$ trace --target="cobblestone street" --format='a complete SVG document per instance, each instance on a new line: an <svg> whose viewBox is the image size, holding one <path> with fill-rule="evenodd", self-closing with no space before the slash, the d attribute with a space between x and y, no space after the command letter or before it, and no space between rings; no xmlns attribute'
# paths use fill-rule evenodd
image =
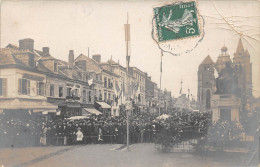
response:
<svg viewBox="0 0 260 167"><path fill-rule="evenodd" d="M130 146L130 150L128 153L123 145L115 145L105 144L103 145L68 146L54 147L23 148L5 149L0 150L1 163L4 167L9 166L32 166L37 167L58 166L69 167L76 166L99 167L103 166L116 167L171 167L175 166L180 167L218 167L235 166L233 167L243 166L243 163L245 155L244 153L222 153L218 154L214 153L201 156L188 153L161 153L155 150L154 144L135 144Z"/></svg>

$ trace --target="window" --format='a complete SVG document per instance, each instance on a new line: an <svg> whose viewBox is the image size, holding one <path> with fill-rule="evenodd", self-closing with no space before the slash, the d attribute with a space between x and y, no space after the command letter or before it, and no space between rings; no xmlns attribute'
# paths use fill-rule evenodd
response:
<svg viewBox="0 0 260 167"><path fill-rule="evenodd" d="M108 88L111 88L111 81L112 80L108 79Z"/></svg>
<svg viewBox="0 0 260 167"><path fill-rule="evenodd" d="M99 76L100 75L96 74L96 80L99 80Z"/></svg>
<svg viewBox="0 0 260 167"><path fill-rule="evenodd" d="M89 101L90 103L92 99L91 96L91 91L89 91Z"/></svg>
<svg viewBox="0 0 260 167"><path fill-rule="evenodd" d="M42 96L44 96L45 92L44 94L45 90L45 86L44 82L37 82L37 95Z"/></svg>
<svg viewBox="0 0 260 167"><path fill-rule="evenodd" d="M102 100L102 93L100 89L99 92L99 100Z"/></svg>
<svg viewBox="0 0 260 167"><path fill-rule="evenodd" d="M50 84L50 96L53 97L54 95L54 85L52 84Z"/></svg>
<svg viewBox="0 0 260 167"><path fill-rule="evenodd" d="M54 62L54 72L58 72L58 66L57 62Z"/></svg>
<svg viewBox="0 0 260 167"><path fill-rule="evenodd" d="M114 108L113 112L113 116L116 116L116 110Z"/></svg>
<svg viewBox="0 0 260 167"><path fill-rule="evenodd" d="M104 77L104 87L107 88L107 79L108 78Z"/></svg>
<svg viewBox="0 0 260 167"><path fill-rule="evenodd" d="M86 90L83 90L83 101L86 102L86 98L87 94L86 95Z"/></svg>
<svg viewBox="0 0 260 167"><path fill-rule="evenodd" d="M105 91L104 96L104 101L108 100L107 99L107 93Z"/></svg>
<svg viewBox="0 0 260 167"><path fill-rule="evenodd" d="M73 94L71 94L75 97L78 97L79 95L79 90L78 89L74 89Z"/></svg>
<svg viewBox="0 0 260 167"><path fill-rule="evenodd" d="M59 86L59 97L63 97L63 87L61 86Z"/></svg>
<svg viewBox="0 0 260 167"><path fill-rule="evenodd" d="M19 79L19 87L18 91L20 94L29 95L30 93L30 80L26 79Z"/></svg>
<svg viewBox="0 0 260 167"><path fill-rule="evenodd" d="M7 78L0 78L0 96L6 96L7 94Z"/></svg>
<svg viewBox="0 0 260 167"><path fill-rule="evenodd" d="M115 99L115 95L113 95L112 104L113 105L114 105Z"/></svg>
<svg viewBox="0 0 260 167"><path fill-rule="evenodd" d="M72 96L71 91L72 88L68 87L67 88L67 96Z"/></svg>
<svg viewBox="0 0 260 167"><path fill-rule="evenodd" d="M97 101L97 91L98 90L94 89L94 101Z"/></svg>

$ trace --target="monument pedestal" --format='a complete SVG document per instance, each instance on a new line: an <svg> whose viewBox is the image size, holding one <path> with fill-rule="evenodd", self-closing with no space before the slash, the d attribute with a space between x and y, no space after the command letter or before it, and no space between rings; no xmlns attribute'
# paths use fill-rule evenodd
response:
<svg viewBox="0 0 260 167"><path fill-rule="evenodd" d="M227 95L223 94L219 95L218 94L214 94L211 101L212 107L212 122L217 122L215 121L221 120L226 121L224 120L231 121L235 121L239 123L239 115L241 104L241 100L233 95Z"/></svg>

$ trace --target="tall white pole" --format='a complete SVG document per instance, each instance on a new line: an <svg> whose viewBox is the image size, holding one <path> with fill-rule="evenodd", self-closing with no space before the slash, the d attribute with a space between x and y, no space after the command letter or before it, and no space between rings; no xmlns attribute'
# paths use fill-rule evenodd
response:
<svg viewBox="0 0 260 167"><path fill-rule="evenodd" d="M160 69L160 82L159 95L159 117L161 115L160 111L161 103L161 86L162 72L162 61L163 51L161 51L161 56Z"/></svg>
<svg viewBox="0 0 260 167"><path fill-rule="evenodd" d="M125 38L126 44L126 62L127 70L126 68L127 72L126 77L127 91L128 93L129 92L128 81L129 67L129 63L130 59L128 51L128 46L130 38L130 25L128 23L128 12L127 15L127 24L125 26L125 36L126 40ZM127 122L127 151L129 151L129 110L126 110ZM129 100L129 96L127 92L127 100L128 102Z"/></svg>
<svg viewBox="0 0 260 167"><path fill-rule="evenodd" d="M129 151L129 113L128 115L129 110L126 110L127 114L127 151Z"/></svg>

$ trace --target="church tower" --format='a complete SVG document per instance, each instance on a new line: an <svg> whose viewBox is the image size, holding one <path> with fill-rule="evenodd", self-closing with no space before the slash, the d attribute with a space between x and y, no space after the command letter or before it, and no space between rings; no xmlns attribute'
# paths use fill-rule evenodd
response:
<svg viewBox="0 0 260 167"><path fill-rule="evenodd" d="M240 75L238 79L239 85L242 89L245 94L243 95L247 96L251 96L252 94L252 65L250 62L250 55L247 49L245 51L242 42L242 41L240 38L235 54L234 52L233 62L233 66L237 72L238 71L240 74Z"/></svg>
<svg viewBox="0 0 260 167"><path fill-rule="evenodd" d="M213 95L215 92L215 78L214 73L215 69L214 68L214 64L210 56L208 55L199 66L198 73L198 94L197 92L198 101L200 102L201 106L201 110L206 111L211 111L211 99Z"/></svg>
<svg viewBox="0 0 260 167"><path fill-rule="evenodd" d="M241 38L240 37L236 51L234 54L233 61L233 67L235 71L236 71L238 76L237 77L238 86L241 91L240 97L241 99L242 106L242 110L250 110L250 99L252 95L252 64L250 61L250 55L247 49L244 49Z"/></svg>

